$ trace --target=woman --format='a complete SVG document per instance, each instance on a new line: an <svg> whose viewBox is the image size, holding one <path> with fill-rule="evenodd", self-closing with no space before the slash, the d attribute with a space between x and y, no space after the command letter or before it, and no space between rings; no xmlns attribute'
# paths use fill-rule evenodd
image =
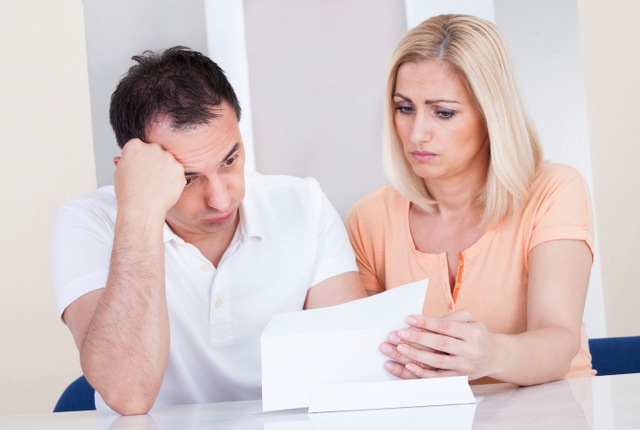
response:
<svg viewBox="0 0 640 430"><path fill-rule="evenodd" d="M593 376L587 338L581 323L593 254L593 227L588 192L580 174L570 167L544 163L537 135L519 96L505 42L493 24L471 16L447 15L430 18L409 32L399 43L393 55L386 96L386 127L384 147L385 173L390 185L360 200L347 216L347 226L356 254L362 280L372 293L429 277L423 315L407 317L410 328L394 331L379 349L391 359L384 365L390 373L403 378L467 375L478 382L503 381L527 386L570 376Z"/></svg>

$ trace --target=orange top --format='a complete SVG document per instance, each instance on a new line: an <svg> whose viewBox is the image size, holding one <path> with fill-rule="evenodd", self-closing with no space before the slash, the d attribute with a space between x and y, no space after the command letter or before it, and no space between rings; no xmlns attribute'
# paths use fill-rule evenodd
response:
<svg viewBox="0 0 640 430"><path fill-rule="evenodd" d="M368 290L380 291L423 279L430 278L423 310L424 315L438 317L459 309L466 309L486 325L489 331L510 334L523 333L527 328L526 313L529 253L537 244L558 239L584 240L593 254L593 223L588 190L581 175L574 169L565 165L544 164L540 168L532 186L529 200L520 215L489 230L467 249L461 252L456 284L452 292L449 281L446 253L426 254L416 250L409 227L409 200L388 186L369 195L357 202L347 216L346 225L355 253L362 281ZM593 376L595 372L592 368L586 333L583 326L580 350L572 362L568 376Z"/></svg>

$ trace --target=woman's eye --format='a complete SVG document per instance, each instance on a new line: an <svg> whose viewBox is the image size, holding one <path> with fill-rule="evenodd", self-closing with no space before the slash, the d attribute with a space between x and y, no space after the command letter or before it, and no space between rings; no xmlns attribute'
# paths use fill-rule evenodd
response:
<svg viewBox="0 0 640 430"><path fill-rule="evenodd" d="M402 114L409 114L413 112L413 108L411 106L403 105L396 105L395 110L396 110Z"/></svg>
<svg viewBox="0 0 640 430"><path fill-rule="evenodd" d="M452 118L455 114L455 112L451 110L441 109L437 109L436 113L438 117L442 118L443 119L448 119Z"/></svg>
<svg viewBox="0 0 640 430"><path fill-rule="evenodd" d="M185 187L189 186L196 178L194 177L185 177L186 182Z"/></svg>

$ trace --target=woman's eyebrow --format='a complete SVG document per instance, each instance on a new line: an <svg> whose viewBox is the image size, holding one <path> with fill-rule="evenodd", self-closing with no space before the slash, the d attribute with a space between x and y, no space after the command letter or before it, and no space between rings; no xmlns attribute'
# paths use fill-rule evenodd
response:
<svg viewBox="0 0 640 430"><path fill-rule="evenodd" d="M427 99L426 101L425 99L425 104L429 105L434 104L443 103L447 103L460 104L460 102L455 100L443 99ZM395 93L393 97L398 97L408 102L412 102L413 101L409 98L399 93Z"/></svg>

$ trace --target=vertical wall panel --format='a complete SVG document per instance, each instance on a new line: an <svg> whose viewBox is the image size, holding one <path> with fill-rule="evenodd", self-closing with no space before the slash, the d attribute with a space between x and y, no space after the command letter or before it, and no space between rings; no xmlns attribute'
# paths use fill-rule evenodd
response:
<svg viewBox="0 0 640 430"><path fill-rule="evenodd" d="M638 23L640 19L640 2L633 0L618 0L614 2L603 0L579 0L582 52L584 58L586 91L593 166L595 198L598 204L598 225L608 332L609 336L623 336L640 335L640 314L637 308L640 301L640 239L640 170L637 163L640 158L640 134L637 129L640 116L640 85L638 81L638 71L640 67L640 39L638 35Z"/></svg>
<svg viewBox="0 0 640 430"><path fill-rule="evenodd" d="M0 2L0 80L3 84L0 100L0 144L4 160L0 175L0 193L2 200L0 212L0 367L0 414L50 412L66 385L81 374L77 351L71 336L59 319L49 269L49 251L51 234L58 207L68 200L95 188L95 181L84 29L81 0L22 0Z"/></svg>
<svg viewBox="0 0 640 430"><path fill-rule="evenodd" d="M205 0L208 48L209 55L224 71L235 91L242 109L242 116L239 124L245 151L245 172L249 173L255 171L255 156L253 144L252 111L251 107L248 65L245 36L244 9L242 0Z"/></svg>

